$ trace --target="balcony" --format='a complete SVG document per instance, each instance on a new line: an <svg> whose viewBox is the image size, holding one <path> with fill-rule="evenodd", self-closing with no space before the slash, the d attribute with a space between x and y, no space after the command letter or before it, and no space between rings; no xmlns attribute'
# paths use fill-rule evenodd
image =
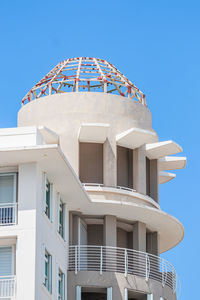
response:
<svg viewBox="0 0 200 300"><path fill-rule="evenodd" d="M154 255L147 253L129 249L123 248L119 248L103 246L69 246L69 264L68 271L74 271L76 275L80 271L94 271L99 272L102 276L103 272L115 272L122 273L126 278L129 274L143 277L147 281L151 279L155 280L161 283L164 288L165 285L172 289L173 293L177 292L176 291L177 283L177 279L176 272L174 268L170 263L163 259Z"/></svg>
<svg viewBox="0 0 200 300"><path fill-rule="evenodd" d="M0 279L0 299L4 299L13 300L15 299L16 289L16 280L15 276L1 276Z"/></svg>
<svg viewBox="0 0 200 300"><path fill-rule="evenodd" d="M4 204L0 204L0 226L5 225L3 226L10 225L15 225L17 221L17 203L6 203Z"/></svg>

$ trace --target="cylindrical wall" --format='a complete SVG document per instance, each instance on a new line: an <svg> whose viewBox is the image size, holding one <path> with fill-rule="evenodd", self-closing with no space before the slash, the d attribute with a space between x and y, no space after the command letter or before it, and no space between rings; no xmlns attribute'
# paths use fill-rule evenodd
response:
<svg viewBox="0 0 200 300"><path fill-rule="evenodd" d="M114 161L116 158L116 135L133 127L152 130L152 124L151 113L145 106L125 97L105 93L85 92L57 94L40 98L27 104L21 108L18 114L18 126L45 126L59 134L61 147L67 158L78 175L79 156L78 151L79 147L78 142L78 136L80 127L82 123L103 123L110 124L110 127L108 136L107 147L109 150L109 166L107 171L114 179L108 181L116 180L116 164Z"/></svg>

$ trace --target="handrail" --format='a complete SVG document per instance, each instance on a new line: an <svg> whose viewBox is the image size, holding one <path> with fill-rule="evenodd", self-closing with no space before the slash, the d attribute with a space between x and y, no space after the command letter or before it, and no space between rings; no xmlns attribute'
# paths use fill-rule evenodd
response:
<svg viewBox="0 0 200 300"><path fill-rule="evenodd" d="M16 276L14 275L10 276L0 276L0 299L14 299L16 292Z"/></svg>
<svg viewBox="0 0 200 300"><path fill-rule="evenodd" d="M0 226L5 225L3 226L10 225L15 225L17 222L17 204L16 202L14 203L0 203Z"/></svg>
<svg viewBox="0 0 200 300"><path fill-rule="evenodd" d="M132 192L136 192L136 190L134 189L123 186L118 186L120 185L114 186L105 186L104 184L96 183L83 183L81 184L85 187L93 186L91 187L102 187L111 188L115 188L121 190L129 191Z"/></svg>
<svg viewBox="0 0 200 300"><path fill-rule="evenodd" d="M104 272L114 272L123 273L125 277L129 274L136 275L142 277L147 281L150 279L153 279L161 283L163 287L166 285L172 289L174 293L176 292L177 280L176 272L172 264L164 259L152 254L147 253L140 251L130 249L113 247L101 246L84 245L78 246L69 246L69 260L68 271L75 271L76 275L78 271L96 271L101 274Z"/></svg>

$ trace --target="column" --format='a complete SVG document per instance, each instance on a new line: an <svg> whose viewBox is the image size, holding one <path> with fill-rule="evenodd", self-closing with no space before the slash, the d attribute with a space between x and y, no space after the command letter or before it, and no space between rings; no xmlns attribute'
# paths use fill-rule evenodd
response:
<svg viewBox="0 0 200 300"><path fill-rule="evenodd" d="M115 140L111 141L109 140L111 139L106 139L106 140L103 146L103 177L104 185L106 186L110 186L115 187L117 184L117 173L116 154L116 144Z"/></svg>
<svg viewBox="0 0 200 300"><path fill-rule="evenodd" d="M144 223L140 222L136 222L133 226L133 249L136 250L146 252L146 225Z"/></svg>
<svg viewBox="0 0 200 300"><path fill-rule="evenodd" d="M108 271L112 271L115 272L116 266L117 257L116 256L117 254L115 248L108 248L111 247L116 247L117 245L117 233L116 218L115 216L107 215L104 218L104 246L107 246L103 248L103 263L102 261L103 269L104 269Z"/></svg>
<svg viewBox="0 0 200 300"><path fill-rule="evenodd" d="M144 146L141 147L133 150L133 187L137 192L142 194L146 194L146 158Z"/></svg>
<svg viewBox="0 0 200 300"><path fill-rule="evenodd" d="M115 216L107 215L104 218L104 246L116 247L117 245L117 224L116 218Z"/></svg>

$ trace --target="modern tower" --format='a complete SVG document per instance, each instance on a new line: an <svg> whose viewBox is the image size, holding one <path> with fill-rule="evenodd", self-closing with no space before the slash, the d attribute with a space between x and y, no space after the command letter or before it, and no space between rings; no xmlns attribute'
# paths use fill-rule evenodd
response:
<svg viewBox="0 0 200 300"><path fill-rule="evenodd" d="M185 168L186 158L173 155L182 151L181 146L171 140L159 141L157 133L153 130L151 113L147 106L145 95L115 67L105 60L87 57L78 57L62 61L35 85L22 100L22 107L18 114L18 128L0 129L0 299L28 300L177 300L177 275L174 266L159 255L176 246L183 239L184 231L182 224L174 217L161 210L159 203L159 184L164 184L176 177L169 170Z"/></svg>

